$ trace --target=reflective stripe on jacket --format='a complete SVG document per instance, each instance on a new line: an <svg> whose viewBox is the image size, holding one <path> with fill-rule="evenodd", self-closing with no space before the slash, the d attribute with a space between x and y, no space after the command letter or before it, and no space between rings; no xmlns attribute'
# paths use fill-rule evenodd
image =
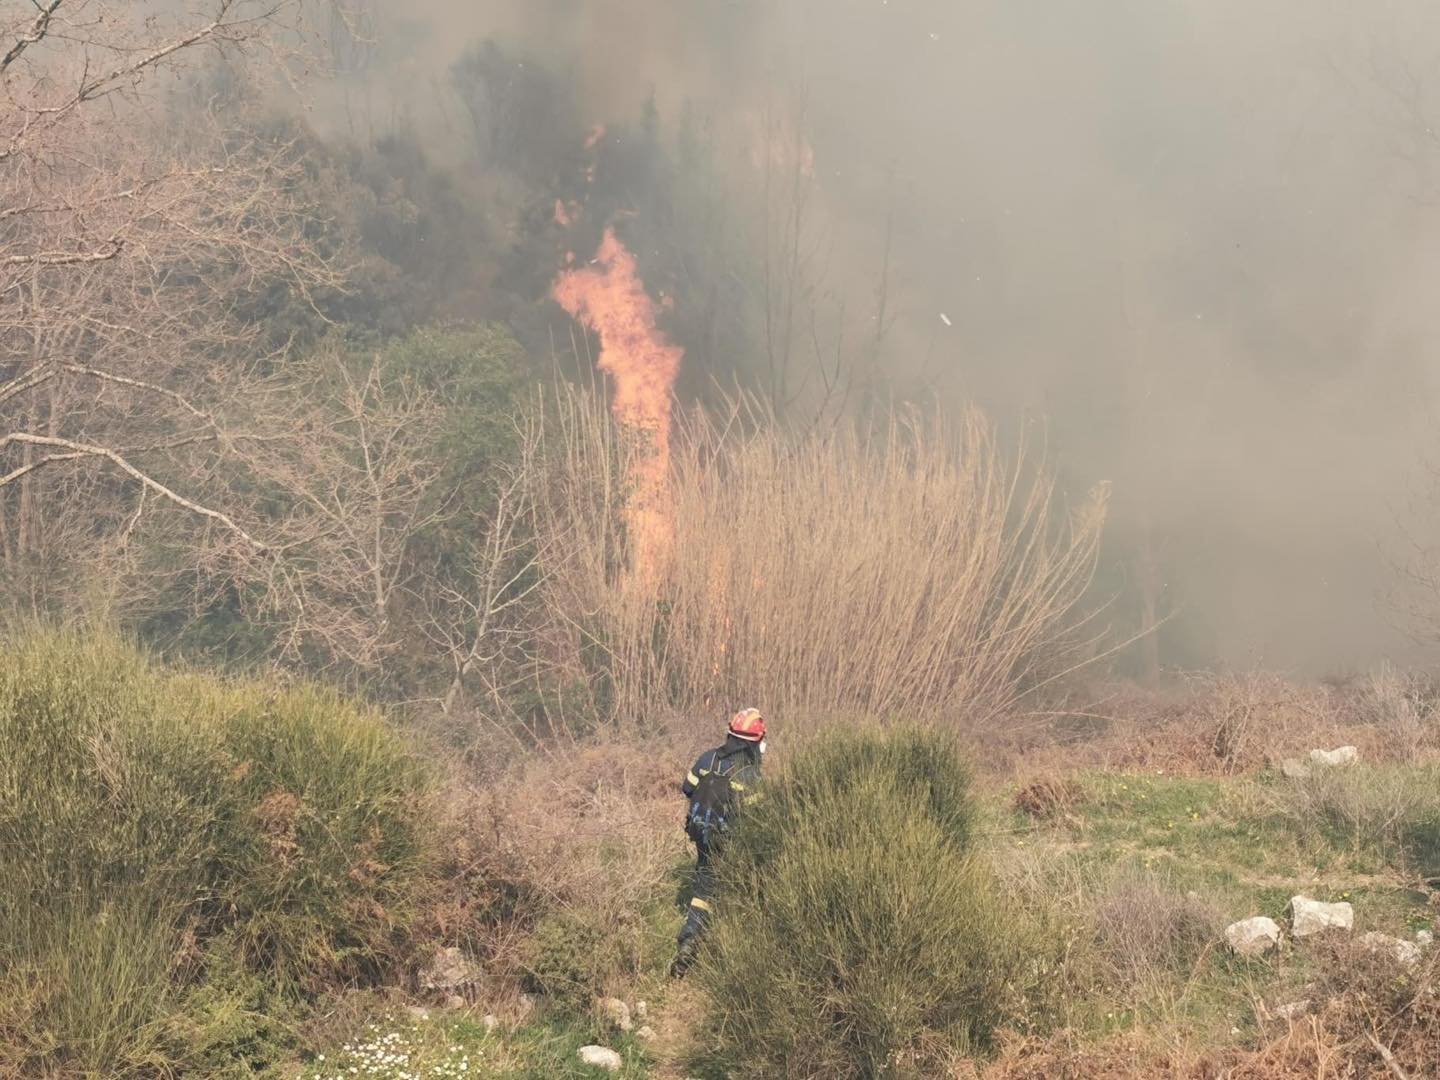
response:
<svg viewBox="0 0 1440 1080"><path fill-rule="evenodd" d="M749 804L758 800L760 794L752 789L758 784L761 775L759 751L756 744L730 736L724 746L707 751L700 756L687 774L681 786L682 793L688 799L693 796L701 778L713 771L730 778L731 787L740 795L742 804Z"/></svg>

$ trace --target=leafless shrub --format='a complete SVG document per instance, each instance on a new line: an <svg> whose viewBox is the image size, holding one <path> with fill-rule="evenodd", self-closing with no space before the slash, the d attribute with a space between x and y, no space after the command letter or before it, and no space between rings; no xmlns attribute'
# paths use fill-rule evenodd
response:
<svg viewBox="0 0 1440 1080"><path fill-rule="evenodd" d="M1425 751L1434 749L1440 736L1440 719L1437 715L1440 699L1433 681L1416 672L1401 670L1387 663L1372 671L1361 681L1355 705L1360 721L1376 726L1392 757L1402 760L1413 759Z"/></svg>
<svg viewBox="0 0 1440 1080"><path fill-rule="evenodd" d="M1260 671L1237 673L1198 673L1188 676L1189 698L1185 711L1198 710L1210 749L1223 771L1232 773L1264 764L1286 746L1287 740L1301 735L1313 739L1326 729L1336 727L1335 702L1326 691L1286 681L1281 675Z"/></svg>
<svg viewBox="0 0 1440 1080"><path fill-rule="evenodd" d="M1291 1023L1253 1054L1237 1054L1231 1076L1256 1080L1318 1074L1343 1078L1435 1076L1440 1069L1440 995L1437 991L1440 960L1433 952L1414 968L1403 968L1387 955L1366 949L1358 942L1344 939L1319 942L1314 950L1320 954L1314 991L1322 1001L1314 1014L1297 1023Z"/></svg>
<svg viewBox="0 0 1440 1080"><path fill-rule="evenodd" d="M545 753L521 757L485 788L483 817L511 868L510 875L530 899L531 919L495 925L489 949L499 971L512 978L522 975L530 958L526 937L543 918L575 916L590 930L611 939L607 963L623 963L645 951L648 931L643 917L678 863L685 859L687 844L679 825L678 772L686 756L670 748L624 743L577 744L569 741ZM636 970L596 972L602 982L635 976Z"/></svg>
<svg viewBox="0 0 1440 1080"><path fill-rule="evenodd" d="M1159 976L1185 972L1192 968L1202 955L1219 940L1224 921L1219 910L1195 894L1182 892L1165 881L1132 871L1118 873L1098 899L1095 910L1095 922L1101 951L1115 982L1127 995L1144 994Z"/></svg>
<svg viewBox="0 0 1440 1080"><path fill-rule="evenodd" d="M1287 697L1285 684L1277 677L1260 673L1248 673L1241 675L1202 676L1204 698L1212 726L1211 747L1215 755L1231 772L1240 767L1253 749L1255 729L1266 721L1270 712Z"/></svg>

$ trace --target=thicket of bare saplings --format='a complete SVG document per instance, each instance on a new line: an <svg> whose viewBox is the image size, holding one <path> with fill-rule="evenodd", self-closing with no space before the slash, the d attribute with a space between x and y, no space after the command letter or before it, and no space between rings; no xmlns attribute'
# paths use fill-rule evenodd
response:
<svg viewBox="0 0 1440 1080"><path fill-rule="evenodd" d="M300 4L220 0L201 9L142 10L134 4L48 2L13 6L0 20L6 51L0 59L0 477L0 556L6 585L25 593L5 599L43 609L95 561L121 557L153 507L183 515L188 529L221 531L255 555L265 544L208 498L207 479L219 459L252 436L220 421L247 392L265 327L245 317L247 305L277 291L303 300L340 282L334 260L313 241L309 206L297 193L300 164L290 141L260 135L247 103L262 96L249 60L261 56L273 70L284 70L281 42L293 40ZM173 95L182 86L193 94L181 104Z"/></svg>

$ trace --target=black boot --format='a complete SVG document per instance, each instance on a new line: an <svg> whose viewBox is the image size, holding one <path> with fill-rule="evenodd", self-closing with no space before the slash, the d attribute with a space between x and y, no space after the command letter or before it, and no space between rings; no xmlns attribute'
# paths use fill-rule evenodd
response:
<svg viewBox="0 0 1440 1080"><path fill-rule="evenodd" d="M698 952L698 941L696 937L682 937L679 942L677 952L669 971L670 978L681 979L693 964Z"/></svg>

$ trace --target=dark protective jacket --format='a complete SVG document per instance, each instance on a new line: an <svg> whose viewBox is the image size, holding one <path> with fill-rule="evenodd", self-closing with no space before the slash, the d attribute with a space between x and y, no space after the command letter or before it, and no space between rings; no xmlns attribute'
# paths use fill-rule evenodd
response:
<svg viewBox="0 0 1440 1080"><path fill-rule="evenodd" d="M729 734L725 745L702 753L683 781L680 789L687 799L693 797L701 778L711 772L730 778L731 786L743 806L758 798L757 787L761 777L761 755L757 744Z"/></svg>

